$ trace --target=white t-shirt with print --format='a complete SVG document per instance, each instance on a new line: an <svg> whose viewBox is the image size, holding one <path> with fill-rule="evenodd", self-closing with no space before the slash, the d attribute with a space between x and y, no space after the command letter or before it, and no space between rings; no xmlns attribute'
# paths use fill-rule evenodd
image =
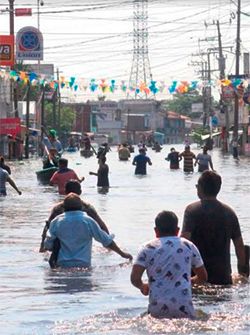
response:
<svg viewBox="0 0 250 335"><path fill-rule="evenodd" d="M199 252L195 245L190 241L183 238L172 236L168 236L155 239L145 244L138 253L135 263L145 268L147 272L150 291L149 292L149 301L148 312L153 316L160 318L162 317L167 318L194 317L195 315L192 301L191 284L190 278L191 276L191 269L203 266L203 261Z"/></svg>

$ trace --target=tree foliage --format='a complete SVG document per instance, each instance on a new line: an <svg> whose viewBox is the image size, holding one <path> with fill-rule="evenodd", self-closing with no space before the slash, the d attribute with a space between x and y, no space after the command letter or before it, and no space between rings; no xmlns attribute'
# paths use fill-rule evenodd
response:
<svg viewBox="0 0 250 335"><path fill-rule="evenodd" d="M60 128L61 132L63 132L67 133L72 131L72 129L74 122L75 118L75 114L73 108L68 106L61 106L60 111ZM45 123L47 128L54 128L54 123L53 120L54 120L53 103L49 102L45 102ZM58 119L59 121L58 112L58 104L56 104L55 113L56 126L55 128L59 128L58 125Z"/></svg>
<svg viewBox="0 0 250 335"><path fill-rule="evenodd" d="M191 116L192 112L192 104L195 103L201 103L202 101L202 96L197 92L191 94L190 93L184 94L175 94L171 100L166 100L165 104L163 105L168 109L166 110L171 111L184 115Z"/></svg>

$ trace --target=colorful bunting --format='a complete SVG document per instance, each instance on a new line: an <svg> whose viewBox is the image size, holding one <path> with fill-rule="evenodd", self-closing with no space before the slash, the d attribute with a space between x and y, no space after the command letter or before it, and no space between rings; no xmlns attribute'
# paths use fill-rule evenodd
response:
<svg viewBox="0 0 250 335"><path fill-rule="evenodd" d="M33 72L18 71L12 70L8 70L4 68L0 68L0 79L5 80L11 79L16 82L21 82L25 83L30 82L32 86L43 85L41 86L49 85L52 89L56 89L59 87L63 90L67 89L75 92L80 91L88 91L91 93L105 94L109 93L115 93L119 90L125 94L139 94L144 93L149 96L151 94L156 95L157 93L176 94L184 94L196 90L201 91L203 87L210 86L221 90L221 87L227 87L231 86L236 91L239 85L248 86L248 82L244 79L237 78L232 80L226 79L210 82L205 84L201 81L196 80L190 81L182 81L174 80L169 84L167 84L163 81L150 80L149 83L142 82L137 86L129 86L125 80L121 80L119 84L115 79L108 80L104 79L99 80L94 78L88 80L84 78L77 78L72 76L68 79L61 75L59 80L45 78L45 75L39 75Z"/></svg>

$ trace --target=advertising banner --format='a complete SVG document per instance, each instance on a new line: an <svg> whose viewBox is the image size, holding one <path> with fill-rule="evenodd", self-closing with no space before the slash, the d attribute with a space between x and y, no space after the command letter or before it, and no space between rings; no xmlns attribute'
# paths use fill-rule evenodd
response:
<svg viewBox="0 0 250 335"><path fill-rule="evenodd" d="M37 28L29 26L28 26L19 30L16 37L16 59L19 60L43 60L43 37L41 33Z"/></svg>
<svg viewBox="0 0 250 335"><path fill-rule="evenodd" d="M3 118L1 119L0 120L0 135L11 135L15 137L16 135L20 133L21 129L20 118Z"/></svg>
<svg viewBox="0 0 250 335"><path fill-rule="evenodd" d="M0 65L7 66L14 66L14 35L0 35Z"/></svg>
<svg viewBox="0 0 250 335"><path fill-rule="evenodd" d="M32 9L30 8L16 8L15 11L15 16L32 16Z"/></svg>

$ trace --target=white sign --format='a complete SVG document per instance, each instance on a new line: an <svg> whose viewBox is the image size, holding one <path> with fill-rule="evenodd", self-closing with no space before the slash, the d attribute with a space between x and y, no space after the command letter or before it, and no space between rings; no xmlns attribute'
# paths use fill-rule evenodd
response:
<svg viewBox="0 0 250 335"><path fill-rule="evenodd" d="M43 60L43 37L41 33L37 28L29 26L28 26L19 30L16 37L16 59L19 60Z"/></svg>

